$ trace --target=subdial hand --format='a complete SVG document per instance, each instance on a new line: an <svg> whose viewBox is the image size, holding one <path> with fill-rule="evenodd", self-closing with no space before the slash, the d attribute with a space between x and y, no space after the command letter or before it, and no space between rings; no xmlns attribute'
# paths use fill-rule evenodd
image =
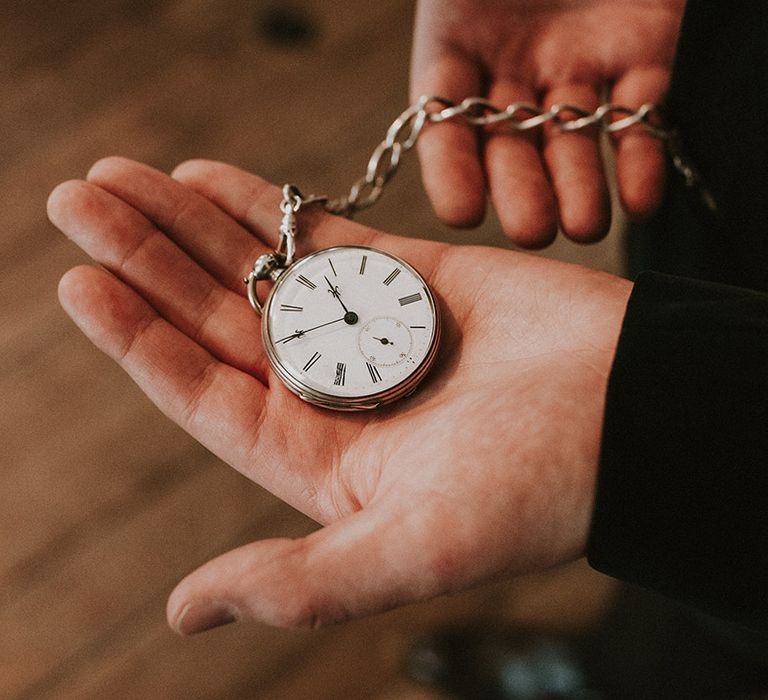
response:
<svg viewBox="0 0 768 700"><path fill-rule="evenodd" d="M373 339L378 341L382 343L384 345L393 345L396 344L385 337L383 338L373 337Z"/></svg>
<svg viewBox="0 0 768 700"><path fill-rule="evenodd" d="M337 323L347 320L347 313L345 316L304 330L297 330L292 334L275 342L280 343L286 343L295 338L299 338L312 331Z"/></svg>

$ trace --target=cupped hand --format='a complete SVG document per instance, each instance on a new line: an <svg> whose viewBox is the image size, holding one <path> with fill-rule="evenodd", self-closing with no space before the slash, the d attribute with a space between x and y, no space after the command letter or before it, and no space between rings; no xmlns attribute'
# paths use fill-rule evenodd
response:
<svg viewBox="0 0 768 700"><path fill-rule="evenodd" d="M636 109L645 102L664 102L685 0L642 0L626 2L611 0L421 0L417 12L411 76L411 98L426 94L457 100L482 94L500 109L519 100L547 108L555 103L569 103L593 110L604 100ZM459 123L430 124L422 134L419 146L424 184L438 216L450 225L474 226L483 217L486 183L504 232L519 245L536 248L550 243L559 227L572 239L586 243L605 236L610 222L609 199L596 131L564 132L550 124L537 135L491 127L481 139L475 129ZM647 216L659 206L664 186L662 143L638 126L615 136L618 189L624 207L631 216Z"/></svg>
<svg viewBox="0 0 768 700"><path fill-rule="evenodd" d="M96 163L85 180L58 185L49 199L49 218L100 265L69 270L59 285L64 309L95 344L118 362L162 411L230 465L325 526L306 538L258 541L214 559L181 582L168 601L169 623L181 633L197 632L232 619L254 619L277 625L317 625L363 615L501 577L541 569L582 555L589 525L607 378L630 285L609 275L511 252L402 239L324 213L301 212L299 254L332 244L367 244L401 256L419 268L441 301L445 332L435 369L413 396L381 411L342 414L308 405L287 390L268 367L259 332L260 320L248 303L242 279L259 255L274 247L279 223L279 190L255 176L221 163L194 161L179 166L173 178L133 161L113 157Z"/></svg>

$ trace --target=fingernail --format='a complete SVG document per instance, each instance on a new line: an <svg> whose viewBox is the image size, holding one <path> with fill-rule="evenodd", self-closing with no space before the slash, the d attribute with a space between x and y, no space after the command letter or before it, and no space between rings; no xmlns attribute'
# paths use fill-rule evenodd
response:
<svg viewBox="0 0 768 700"><path fill-rule="evenodd" d="M183 635L190 635L202 632L237 621L237 615L233 606L219 602L206 602L204 603L188 603L182 609L176 620L175 627L178 632Z"/></svg>

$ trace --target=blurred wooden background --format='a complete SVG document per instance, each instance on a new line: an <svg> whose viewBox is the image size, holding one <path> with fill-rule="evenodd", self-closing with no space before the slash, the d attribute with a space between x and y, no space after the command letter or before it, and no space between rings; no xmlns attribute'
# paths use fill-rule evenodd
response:
<svg viewBox="0 0 768 700"><path fill-rule="evenodd" d="M302 535L316 526L213 458L156 411L121 372L89 345L59 308L55 289L62 272L85 257L45 220L45 199L56 182L84 175L92 161L118 153L167 170L190 156L227 160L278 182L290 180L309 190L340 194L357 178L390 121L406 106L413 5L405 0L375 2L297 0L291 4L226 0L100 0L0 2L0 373L2 466L0 476L0 698L434 698L401 678L400 659L411 640L443 621L500 614L523 625L569 630L591 620L611 585L581 564L550 575L517 581L318 632L293 632L237 624L190 639L179 639L166 627L163 604L175 581L212 556L259 537ZM409 235L506 245L493 218L473 232L450 232L435 221L422 193L414 153L379 205L360 220ZM614 239L585 249L561 241L544 253L616 271L622 256Z"/></svg>

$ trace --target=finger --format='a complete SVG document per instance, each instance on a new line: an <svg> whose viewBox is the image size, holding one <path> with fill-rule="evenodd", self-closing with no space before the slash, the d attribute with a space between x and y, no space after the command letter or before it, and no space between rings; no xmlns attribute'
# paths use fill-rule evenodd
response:
<svg viewBox="0 0 768 700"><path fill-rule="evenodd" d="M638 125L615 135L616 165L619 194L624 208L629 215L637 217L651 216L661 204L665 187L664 147L661 141L644 130ZM669 80L668 70L658 67L631 70L616 83L612 95L612 102L635 109L648 102L662 104Z"/></svg>
<svg viewBox="0 0 768 700"><path fill-rule="evenodd" d="M542 247L550 244L557 232L557 210L552 188L543 166L537 137L530 133L519 132L500 125L492 127L487 132L484 153L490 193L502 228L508 237L521 246L528 248ZM536 102L535 96L529 88L513 82L498 82L492 88L489 98L496 107L503 108L517 101Z"/></svg>
<svg viewBox="0 0 768 700"><path fill-rule="evenodd" d="M95 260L111 271L135 290L172 325L221 360L245 371L265 376L265 356L256 343L246 341L259 335L259 320L244 297L222 286L135 209L120 199L93 184L80 181L70 181L58 186L49 197L48 210L50 220Z"/></svg>
<svg viewBox="0 0 768 700"><path fill-rule="evenodd" d="M596 127L575 132L564 131L554 124L546 124L544 130L544 157L557 201L560 228L566 236L580 242L591 242L604 237L610 227L610 200L599 148L599 132ZM599 103L598 95L592 85L562 85L551 90L544 100L545 108L557 103L568 103L581 106L590 110L596 109Z"/></svg>
<svg viewBox="0 0 768 700"><path fill-rule="evenodd" d="M59 297L65 310L90 340L121 366L159 409L222 459L235 465L247 462L253 439L247 439L260 424L265 405L266 388L258 380L219 361L160 316L145 300L107 271L90 267L78 267L65 274L59 285Z"/></svg>
<svg viewBox="0 0 768 700"><path fill-rule="evenodd" d="M418 146L424 187L437 216L448 225L463 227L475 226L483 220L485 206L485 184L480 158L478 135L475 129L458 119L436 124L427 124L420 136ZM477 61L433 38L433 33L427 28L432 24L417 17L411 68L411 100L415 101L422 95L440 96L453 101L460 101L468 96L482 94L482 82ZM421 4L417 9L417 13L429 11Z"/></svg>
<svg viewBox="0 0 768 700"><path fill-rule="evenodd" d="M214 161L194 160L183 163L171 174L187 187L196 191L246 228L255 231L277 231L280 224L281 214L278 207L281 197L280 189L257 176L230 165ZM415 240L383 233L344 218L325 213L322 208L310 206L299 211L299 229L296 243L299 254L335 245L354 245L373 246L407 259L429 280L437 266L441 250L446 246L431 241Z"/></svg>
<svg viewBox="0 0 768 700"><path fill-rule="evenodd" d="M242 280L258 256L266 252L269 246L274 247L274 231L254 231L260 238L244 228L208 200L161 172L144 164L118 157L110 157L98 161L89 171L88 180L113 194L136 209L174 240L181 249L230 289L243 295L245 290Z"/></svg>
<svg viewBox="0 0 768 700"><path fill-rule="evenodd" d="M459 227L474 227L482 221L485 211L485 182L480 159L477 129L458 118L447 121L426 125L419 138L418 149L423 184L437 217L447 225ZM443 56L438 64L431 67L430 74L420 76L412 91L416 99L421 95L435 95L456 102L460 101L466 96L480 93L474 69L458 56Z"/></svg>
<svg viewBox="0 0 768 700"><path fill-rule="evenodd" d="M167 607L168 624L181 634L194 634L231 621L257 621L281 627L317 627L378 612L439 593L442 582L426 556L427 548L416 546L415 542L404 545L407 538L400 523L390 515L382 515L374 509L359 512L301 539L274 539L253 543L229 552L206 564L183 580L171 594Z"/></svg>

